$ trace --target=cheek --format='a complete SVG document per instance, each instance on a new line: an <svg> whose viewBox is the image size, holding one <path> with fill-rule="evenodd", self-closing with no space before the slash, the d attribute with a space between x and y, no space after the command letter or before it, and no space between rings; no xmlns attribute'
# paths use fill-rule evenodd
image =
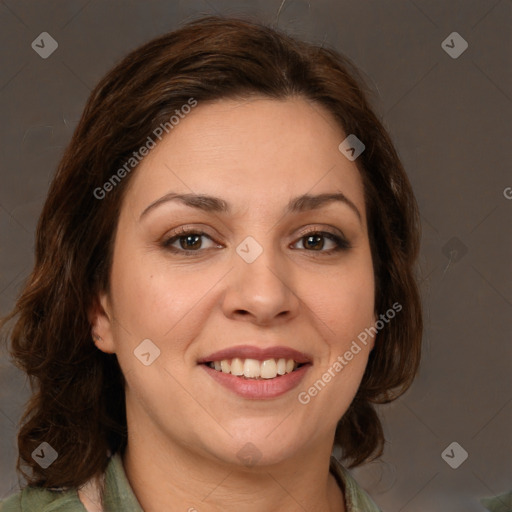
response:
<svg viewBox="0 0 512 512"><path fill-rule="evenodd" d="M349 267L329 276L324 277L320 280L315 280L316 287L308 286L309 291L304 297L308 297L308 303L311 308L326 327L331 346L340 350L366 328L373 324L374 318L375 293L374 288L373 268L369 265L363 265ZM313 295L311 290L317 290Z"/></svg>
<svg viewBox="0 0 512 512"><path fill-rule="evenodd" d="M324 332L325 350L315 370L301 389L298 398L299 403L318 412L310 413L323 418L326 426L334 427L347 410L357 392L368 361L371 345L369 337L364 344L359 336L374 323L374 288L373 269L365 267L356 273L353 266L351 272L341 273L327 281L322 288L323 292L311 298L309 304L318 319L318 330Z"/></svg>
<svg viewBox="0 0 512 512"><path fill-rule="evenodd" d="M193 272L184 266L178 268L170 264L165 258L155 253L138 258L126 258L120 257L116 260L112 270L112 294L116 297L115 310L120 324L126 328L120 334L125 337L127 331L135 341L147 338L163 341L171 331L174 344L179 344L180 332L186 329L192 329L199 324L197 317L204 306L205 298L222 276L222 273L213 270L209 271Z"/></svg>

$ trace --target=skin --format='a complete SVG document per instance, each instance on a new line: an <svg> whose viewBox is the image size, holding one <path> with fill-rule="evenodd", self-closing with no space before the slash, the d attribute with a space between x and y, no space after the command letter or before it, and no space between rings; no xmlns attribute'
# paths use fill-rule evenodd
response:
<svg viewBox="0 0 512 512"><path fill-rule="evenodd" d="M224 100L196 106L145 158L133 176L122 205L115 240L110 293L102 293L89 313L97 347L102 351L116 354L126 379L128 445L123 460L128 479L145 512L176 510L205 512L220 511L337 511L345 509L342 492L328 469L336 425L349 406L359 386L372 345L372 340L305 406L296 397L318 380L364 329L374 323L374 281L361 176L356 165L341 154L337 147L346 136L326 109L300 98L281 100L254 98L247 100ZM264 400L245 399L217 384L196 361L212 352L242 343L264 347L284 345L312 355L314 363L299 386L281 397ZM153 202L170 192L210 194L230 203L231 213L205 212L171 200L140 214ZM298 195L342 192L358 208L361 218L344 202L331 202L318 209L285 215L286 204ZM191 255L173 252L161 244L184 224L208 235L192 241L199 250ZM325 237L308 244L301 228L344 234L351 248L328 254L337 245ZM149 366L142 365L132 352L146 338L158 347L161 355ZM235 250L248 235L255 239L264 251L253 263L246 263ZM248 467L236 455L248 441L258 448L258 464ZM183 238L172 243L178 251L187 245Z"/></svg>

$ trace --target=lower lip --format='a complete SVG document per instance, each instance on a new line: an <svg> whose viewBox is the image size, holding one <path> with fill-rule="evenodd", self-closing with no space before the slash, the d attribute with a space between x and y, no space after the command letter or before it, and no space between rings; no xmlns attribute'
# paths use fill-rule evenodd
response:
<svg viewBox="0 0 512 512"><path fill-rule="evenodd" d="M293 372L271 379L248 379L225 373L216 370L210 367L206 364L200 364L212 378L225 387L243 398L254 399L268 399L278 397L297 387L312 364L305 364Z"/></svg>

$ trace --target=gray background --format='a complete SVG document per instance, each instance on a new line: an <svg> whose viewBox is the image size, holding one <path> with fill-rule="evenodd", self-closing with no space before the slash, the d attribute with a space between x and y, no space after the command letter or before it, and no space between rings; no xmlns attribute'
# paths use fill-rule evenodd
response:
<svg viewBox="0 0 512 512"><path fill-rule="evenodd" d="M511 0L449 1L444 0L262 1L117 1L95 0L65 1L6 0L0 3L0 106L2 118L0 144L1 185L0 192L0 314L7 314L33 263L33 233L48 185L92 87L128 51L199 13L254 14L264 21L276 23L290 33L314 42L331 44L354 60L376 92L376 108L389 129L412 182L421 209L423 225L421 265L426 324L422 369L412 388L398 401L380 409L388 442L383 458L354 471L356 477L385 512L484 511L477 499L512 490L511 281L511 201L504 196L512 185L511 163L512 73ZM14 470L17 422L29 391L25 380L3 355L0 368L0 498L18 489ZM470 455L458 469L451 469L440 455L451 442L457 441ZM42 31L50 33L60 46L46 61L30 45ZM440 45L455 30L470 44L467 50L455 60Z"/></svg>

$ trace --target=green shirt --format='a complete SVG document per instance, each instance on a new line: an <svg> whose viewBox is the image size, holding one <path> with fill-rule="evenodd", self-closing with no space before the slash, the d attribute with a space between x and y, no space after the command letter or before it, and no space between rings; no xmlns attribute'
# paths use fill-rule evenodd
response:
<svg viewBox="0 0 512 512"><path fill-rule="evenodd" d="M76 489L72 489L60 491L28 486L0 503L0 512L86 512L86 509L80 500ZM105 473L105 491L103 497L103 504L104 512L144 512L131 488L125 473L120 454L115 454L110 460ZM346 503L347 512L380 512L380 510L371 499L354 480L349 473L335 458L331 456L330 469L344 492Z"/></svg>

